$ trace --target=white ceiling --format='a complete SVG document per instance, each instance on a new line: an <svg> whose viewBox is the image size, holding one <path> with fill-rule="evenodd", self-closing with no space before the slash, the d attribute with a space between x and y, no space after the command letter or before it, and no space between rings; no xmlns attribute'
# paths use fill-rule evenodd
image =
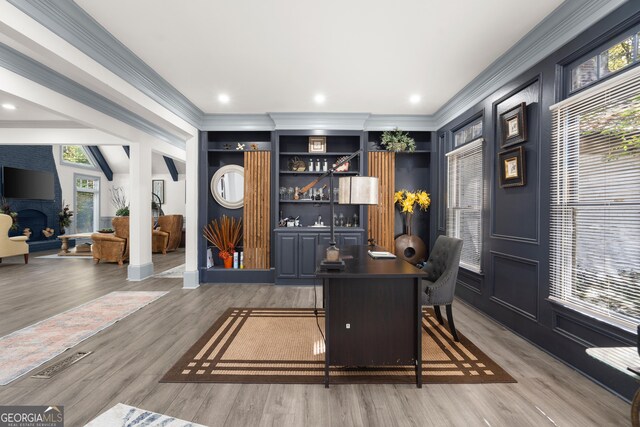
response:
<svg viewBox="0 0 640 427"><path fill-rule="evenodd" d="M60 115L33 104L23 99L7 93L3 91L0 91L0 105L7 103L15 106L16 110L9 110L5 109L0 106L0 121L9 121L13 122L18 121L66 121L68 119Z"/></svg>
<svg viewBox="0 0 640 427"><path fill-rule="evenodd" d="M417 0L384 1L380 0L327 0L314 2L297 0L234 1L192 0L187 2L174 0L75 0L91 16L206 113L323 112L364 112L382 114L432 114L557 7L562 0L459 0L455 1ZM216 100L220 93L227 93L232 100L224 106ZM327 96L324 105L317 105L312 99L318 92ZM423 100L414 106L408 101L412 94L419 94Z"/></svg>

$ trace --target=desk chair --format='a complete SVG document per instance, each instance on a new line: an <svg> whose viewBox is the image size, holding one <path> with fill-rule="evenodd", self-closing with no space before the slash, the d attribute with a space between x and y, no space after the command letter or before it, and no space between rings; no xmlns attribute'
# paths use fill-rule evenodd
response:
<svg viewBox="0 0 640 427"><path fill-rule="evenodd" d="M461 239L454 238L441 235L437 239L435 244L426 263L422 269L428 274L428 278L423 280L423 305L433 305L438 322L442 325L444 324L440 309L440 305L446 305L447 318L451 333L455 341L459 341L455 328L452 313L452 305L457 278L460 259L463 242Z"/></svg>

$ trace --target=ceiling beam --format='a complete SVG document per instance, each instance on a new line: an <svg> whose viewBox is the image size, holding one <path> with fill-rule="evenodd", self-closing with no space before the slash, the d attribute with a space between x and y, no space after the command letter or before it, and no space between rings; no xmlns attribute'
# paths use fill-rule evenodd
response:
<svg viewBox="0 0 640 427"><path fill-rule="evenodd" d="M178 171L176 166L172 158L165 156L163 156L164 159L170 174L174 182L178 182Z"/></svg>
<svg viewBox="0 0 640 427"><path fill-rule="evenodd" d="M111 169L106 160L102 154L98 146L86 146L87 149L91 154L106 177L108 181L113 181L113 173Z"/></svg>

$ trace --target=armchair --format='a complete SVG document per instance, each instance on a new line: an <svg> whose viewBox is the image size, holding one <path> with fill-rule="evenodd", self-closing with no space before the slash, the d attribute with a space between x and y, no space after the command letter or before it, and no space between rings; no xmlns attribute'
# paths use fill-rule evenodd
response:
<svg viewBox="0 0 640 427"><path fill-rule="evenodd" d="M129 217L124 216L113 218L112 223L114 234L93 233L91 237L93 242L92 248L93 257L96 264L101 261L112 262L116 262L120 265L123 265L123 262L128 259L129 251L128 238L129 240Z"/></svg>
<svg viewBox="0 0 640 427"><path fill-rule="evenodd" d="M183 215L163 215L158 217L157 229L153 230L152 235L152 252L157 253L161 252L164 254L169 251L175 251L179 246L182 237L183 219Z"/></svg>
<svg viewBox="0 0 640 427"><path fill-rule="evenodd" d="M427 279L423 279L423 305L433 305L437 320L442 325L444 324L440 309L440 305L446 305L447 319L451 333L455 341L459 341L455 328L452 312L452 305L457 278L463 240L455 238L440 235L437 240L423 269L428 275Z"/></svg>
<svg viewBox="0 0 640 427"><path fill-rule="evenodd" d="M8 237L8 233L13 223L12 217L4 214L0 214L0 263L3 259L1 258L18 255L23 255L24 257L25 264L28 264L29 252L29 245L25 242L28 240L28 236L22 236Z"/></svg>

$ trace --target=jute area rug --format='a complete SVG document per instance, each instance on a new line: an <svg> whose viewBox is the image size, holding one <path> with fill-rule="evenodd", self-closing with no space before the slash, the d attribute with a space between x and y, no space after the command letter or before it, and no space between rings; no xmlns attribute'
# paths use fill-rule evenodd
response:
<svg viewBox="0 0 640 427"><path fill-rule="evenodd" d="M291 309L229 308L212 326L163 377L161 382L263 383L323 383L324 365L324 344L312 309ZM423 313L422 347L423 379L425 383L456 384L516 382L511 376L458 331L460 342L455 342L446 327L438 324L432 309L426 309ZM330 380L331 384L368 383L415 383L414 368L399 366L369 367L364 368L333 366L330 370ZM324 318L321 310L319 316L320 327L324 329Z"/></svg>

